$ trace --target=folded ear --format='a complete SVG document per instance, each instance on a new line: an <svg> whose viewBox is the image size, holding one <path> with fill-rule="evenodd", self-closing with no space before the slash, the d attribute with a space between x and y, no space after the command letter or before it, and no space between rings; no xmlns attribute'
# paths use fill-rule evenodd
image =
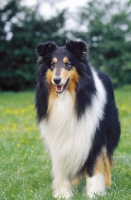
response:
<svg viewBox="0 0 131 200"><path fill-rule="evenodd" d="M47 42L45 43L39 44L36 49L36 53L40 56L44 56L48 53L49 53L53 52L56 48L56 44L52 42Z"/></svg>
<svg viewBox="0 0 131 200"><path fill-rule="evenodd" d="M66 45L67 50L68 50L74 53L78 56L82 56L82 55L87 53L87 48L86 44L82 41L74 41L72 40L66 43Z"/></svg>

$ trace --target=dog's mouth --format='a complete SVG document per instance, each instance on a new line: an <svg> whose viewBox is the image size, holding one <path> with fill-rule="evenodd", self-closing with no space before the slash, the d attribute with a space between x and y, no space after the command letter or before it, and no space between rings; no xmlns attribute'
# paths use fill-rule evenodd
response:
<svg viewBox="0 0 131 200"><path fill-rule="evenodd" d="M65 92L66 87L67 88L69 81L69 77L64 85L56 85L55 90L57 94L61 94L64 90Z"/></svg>

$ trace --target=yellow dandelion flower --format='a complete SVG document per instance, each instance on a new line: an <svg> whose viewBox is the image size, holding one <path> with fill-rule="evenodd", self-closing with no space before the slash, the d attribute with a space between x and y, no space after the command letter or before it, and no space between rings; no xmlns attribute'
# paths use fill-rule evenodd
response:
<svg viewBox="0 0 131 200"><path fill-rule="evenodd" d="M7 108L5 112L8 114L9 113L11 113L11 109Z"/></svg>
<svg viewBox="0 0 131 200"><path fill-rule="evenodd" d="M15 130L16 130L16 124L13 124L13 125L12 129Z"/></svg>
<svg viewBox="0 0 131 200"><path fill-rule="evenodd" d="M6 127L5 126L1 126L2 131L6 130Z"/></svg>
<svg viewBox="0 0 131 200"><path fill-rule="evenodd" d="M32 131L34 129L31 127L26 127L27 132L28 131Z"/></svg>
<svg viewBox="0 0 131 200"><path fill-rule="evenodd" d="M19 143L15 146L20 147L20 144Z"/></svg>
<svg viewBox="0 0 131 200"><path fill-rule="evenodd" d="M22 138L21 141L23 143L26 141Z"/></svg>
<svg viewBox="0 0 131 200"><path fill-rule="evenodd" d="M23 110L22 108L20 111L21 114L24 114L25 112L24 108Z"/></svg>
<svg viewBox="0 0 131 200"><path fill-rule="evenodd" d="M38 140L38 136L36 136L35 139Z"/></svg>

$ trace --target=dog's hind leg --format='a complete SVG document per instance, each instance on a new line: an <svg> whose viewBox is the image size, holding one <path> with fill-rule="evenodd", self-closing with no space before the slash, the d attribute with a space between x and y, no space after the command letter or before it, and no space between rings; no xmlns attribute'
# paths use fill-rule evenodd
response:
<svg viewBox="0 0 131 200"><path fill-rule="evenodd" d="M107 157L107 153L104 157L105 173L106 187L107 185L107 187L111 185L111 175L110 168L111 162L108 156Z"/></svg>
<svg viewBox="0 0 131 200"><path fill-rule="evenodd" d="M103 195L101 196L105 195L105 191L106 185L109 181L108 178L109 180L109 168L107 160L103 159L105 158L103 149L100 154L97 158L94 166L93 174L91 175L87 175L86 180L87 184L86 188L87 186L87 194L90 198L94 198L96 194L99 195Z"/></svg>

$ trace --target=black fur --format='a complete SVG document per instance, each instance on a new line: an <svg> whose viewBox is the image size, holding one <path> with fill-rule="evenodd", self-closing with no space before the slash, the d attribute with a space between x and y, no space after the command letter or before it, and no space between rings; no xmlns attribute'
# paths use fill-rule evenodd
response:
<svg viewBox="0 0 131 200"><path fill-rule="evenodd" d="M36 108L38 120L39 122L43 119L47 117L48 114L47 111L49 92L48 84L46 83L45 74L47 70L50 66L51 58L55 55L60 56L63 54L68 57L73 66L75 67L79 75L79 80L78 84L76 88L76 103L75 107L78 120L85 113L86 107L90 107L92 104L92 99L93 95L97 95L96 87L94 81L92 71L87 59L87 50L86 46L84 42L68 41L65 47L57 47L56 43L49 42L42 44L38 45L36 50L39 57L40 57L38 63L39 67L37 77L36 101ZM107 153L110 158L112 156L113 152L117 145L120 137L120 125L118 117L118 111L116 107L114 96L113 87L111 82L108 76L101 72L97 72L98 77L100 78L105 88L107 95L107 101L104 110L104 116L96 130L94 139L93 140L93 144L86 162L84 166L87 170L89 177L93 175L94 166L96 159L104 145L107 147Z"/></svg>
<svg viewBox="0 0 131 200"><path fill-rule="evenodd" d="M37 81L36 98L36 102L37 116L39 123L43 117L43 120L47 115L48 97L48 84L46 83L45 74L48 68L50 59L50 55L51 55L54 50L55 52L56 46L56 44L52 42L45 42L47 43L40 44L37 46L36 51L37 55L41 57L40 58L38 61L38 65L39 67L37 75Z"/></svg>
<svg viewBox="0 0 131 200"><path fill-rule="evenodd" d="M98 72L98 75L101 80L102 81L107 93L107 102L105 106L104 113L104 118L100 121L99 126L99 128L97 128L93 142L92 148L89 155L86 163L85 164L86 169L87 167L87 171L90 177L91 176L93 175L94 166L96 159L100 153L101 150L103 146L106 146L107 148L107 154L111 161L114 149L117 147L119 141L120 135L120 125L118 117L118 111L116 107L115 102L113 88L112 84L108 76L101 72Z"/></svg>
<svg viewBox="0 0 131 200"><path fill-rule="evenodd" d="M92 73L86 57L87 56L86 52L87 52L86 44L82 42L69 41L66 45L66 46L61 48L56 46L55 43L47 42L43 44L39 44L36 50L37 54L42 58L38 61L39 68L37 76L37 81L36 100L36 104L38 121L40 121L43 117L43 119L47 116L47 112L48 92L48 86L46 83L45 78L45 74L50 65L50 61L53 54L54 53L60 56L63 53L69 57L71 62L76 68L80 77L80 80L77 87L76 94L77 98L76 99L76 110L78 118L81 117L85 110L87 106L90 106L91 104L92 95L95 94L96 90L92 76ZM87 90L84 89L86 88Z"/></svg>
<svg viewBox="0 0 131 200"><path fill-rule="evenodd" d="M77 117L80 118L85 111L87 106L90 106L92 101L92 95L95 94L96 90L92 76L92 72L91 72L89 64L87 60L87 48L85 43L81 41L78 42L74 41L69 41L66 45L66 49L70 52L71 56L70 57L71 62L72 62L77 70L78 74L79 74L80 78L76 91L76 107ZM86 87L86 91L85 89Z"/></svg>

